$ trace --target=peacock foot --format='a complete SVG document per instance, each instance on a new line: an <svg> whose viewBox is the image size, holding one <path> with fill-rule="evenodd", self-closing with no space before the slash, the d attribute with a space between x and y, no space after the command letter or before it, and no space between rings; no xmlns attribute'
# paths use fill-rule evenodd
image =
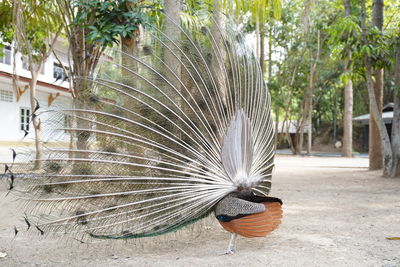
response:
<svg viewBox="0 0 400 267"><path fill-rule="evenodd" d="M235 253L235 249L231 248L228 248L226 252L225 251L225 255L231 255Z"/></svg>

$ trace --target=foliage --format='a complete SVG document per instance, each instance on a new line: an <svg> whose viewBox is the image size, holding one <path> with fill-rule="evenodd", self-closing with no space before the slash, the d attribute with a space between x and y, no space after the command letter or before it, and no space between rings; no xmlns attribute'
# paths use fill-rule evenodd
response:
<svg viewBox="0 0 400 267"><path fill-rule="evenodd" d="M118 1L110 0L99 0L95 1L75 0L74 6L78 11L73 23L79 25L83 25L88 29L88 33L86 37L90 42L98 42L105 46L111 46L116 43L119 43L119 38L130 38L135 39L140 25L145 26L154 22L150 12L158 12L161 8L160 3L156 1L119 0ZM93 22L88 25L87 21Z"/></svg>
<svg viewBox="0 0 400 267"><path fill-rule="evenodd" d="M24 54L32 53L33 59L36 62L40 61L49 49L50 43L49 41L52 37L60 28L60 22L58 18L57 11L53 2L54 1L46 1L24 0L22 1L22 7L20 11L24 22L24 28L27 40L22 43L18 44L19 51ZM11 43L14 39L15 27L12 16L13 12L13 1L5 0L0 3L0 36L2 42Z"/></svg>
<svg viewBox="0 0 400 267"><path fill-rule="evenodd" d="M270 33L272 48L272 75L267 82L272 95L273 105L280 110L279 119L297 120L301 118L304 93L307 87L311 61L315 54L317 41L316 32L320 30L323 42L313 96L313 122L314 131L319 132L321 125L328 126L335 132L340 132L343 116L343 88L348 79L352 78L354 90L354 116L369 113L366 103L367 95L365 76L365 68L363 59L366 55L373 66L385 68L385 84L386 90L384 103L393 102L394 78L393 68L395 47L399 39L400 20L399 3L395 1L385 1L385 21L382 32L371 26L371 22L367 21L367 32L362 33L360 18L361 9L357 1L353 0L351 16L347 17L342 16L344 11L343 0L327 1L284 1L282 8L281 21L271 21L266 24L266 31ZM350 64L352 72L348 73L344 72L345 61L348 55L345 50L351 50L352 58ZM368 43L361 42L361 34L365 34ZM370 17L371 6L369 3L367 13ZM255 31L254 27L247 27L248 31Z"/></svg>
<svg viewBox="0 0 400 267"><path fill-rule="evenodd" d="M12 5L11 1L10 1L5 0L0 2L0 38L2 42L11 43L13 38L12 16L13 11L12 9ZM2 44L0 44L0 48L2 48Z"/></svg>
<svg viewBox="0 0 400 267"><path fill-rule="evenodd" d="M240 17L248 15L250 19L250 22L254 24L258 21L261 25L265 23L271 18L271 12L275 19L280 19L281 15L281 0L251 0L247 1L239 0L223 0L223 4L224 10L227 10L230 14L234 14L236 17Z"/></svg>

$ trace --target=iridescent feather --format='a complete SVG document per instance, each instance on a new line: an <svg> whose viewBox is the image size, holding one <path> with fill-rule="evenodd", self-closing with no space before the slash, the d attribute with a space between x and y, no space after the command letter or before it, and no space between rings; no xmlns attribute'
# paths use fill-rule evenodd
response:
<svg viewBox="0 0 400 267"><path fill-rule="evenodd" d="M29 164L14 165L14 173L19 173L18 179L23 181L17 189L28 202L26 207L27 215L45 234L49 232L75 234L103 238L133 238L157 235L172 231L207 216L221 199L238 190L250 190L258 196L268 196L270 188L274 154L273 131L269 97L258 62L240 33L228 20L225 27L212 32L207 26L192 30L175 25L181 37L178 41L172 39L160 30L149 25L139 55L131 55L112 50L109 55L101 57L98 71L94 78L78 77L90 84L90 95L83 101L76 101L72 107L41 108L38 113L43 123L42 127L45 134L43 168L39 171L28 171ZM179 64L179 74L165 59L166 52ZM25 159L19 154L16 159L20 161Z"/></svg>

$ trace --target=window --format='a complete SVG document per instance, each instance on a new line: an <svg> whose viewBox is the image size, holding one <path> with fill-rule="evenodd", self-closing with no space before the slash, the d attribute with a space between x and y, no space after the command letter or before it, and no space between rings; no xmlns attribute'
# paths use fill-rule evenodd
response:
<svg viewBox="0 0 400 267"><path fill-rule="evenodd" d="M21 108L20 111L20 130L23 131L29 131L30 115L30 109L28 108Z"/></svg>
<svg viewBox="0 0 400 267"><path fill-rule="evenodd" d="M5 63L3 64L11 65L11 47L9 46L4 46L2 53L0 53L1 55L0 59L0 63Z"/></svg>
<svg viewBox="0 0 400 267"><path fill-rule="evenodd" d="M70 69L66 67L62 68L64 67L60 64L54 62L53 71L53 78L54 78L61 81L68 80L68 75L65 73L64 68L68 71Z"/></svg>
<svg viewBox="0 0 400 267"><path fill-rule="evenodd" d="M0 90L0 101L4 102L8 102L12 103L13 101L13 92L11 91L4 90Z"/></svg>
<svg viewBox="0 0 400 267"><path fill-rule="evenodd" d="M26 70L29 70L29 61L27 56L25 55L23 55L22 58L22 68ZM45 73L45 65L43 65L40 74L44 75ZM36 70L38 67L38 66L35 62L34 67Z"/></svg>

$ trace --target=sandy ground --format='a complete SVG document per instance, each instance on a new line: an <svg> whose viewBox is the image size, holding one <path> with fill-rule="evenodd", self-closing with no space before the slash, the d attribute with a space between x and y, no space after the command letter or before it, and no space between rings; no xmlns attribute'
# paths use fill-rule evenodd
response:
<svg viewBox="0 0 400 267"><path fill-rule="evenodd" d="M82 244L77 241L66 241L48 238L45 239L26 234L23 229L13 240L13 225L21 222L21 215L12 199L4 196L6 184L0 180L0 257L2 252L8 255L0 259L0 266L234 266L400 266L400 240L387 240L386 237L400 237L400 179L387 179L380 177L380 172L367 172L368 159L362 158L345 159L336 158L277 156L272 195L282 198L284 202L284 214L282 226L268 237L256 239L238 238L237 251L234 255L221 255L225 249L229 240L229 234L223 230L215 219L210 218L195 227L160 238L145 239L139 242L127 241L108 241Z"/></svg>

